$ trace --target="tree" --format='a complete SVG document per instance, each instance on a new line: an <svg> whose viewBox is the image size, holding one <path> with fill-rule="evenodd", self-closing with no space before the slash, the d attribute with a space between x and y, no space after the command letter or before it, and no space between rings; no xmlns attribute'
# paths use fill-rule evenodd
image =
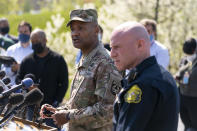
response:
<svg viewBox="0 0 197 131"><path fill-rule="evenodd" d="M197 30L195 30L197 25L196 23L197 19L196 9L197 1L195 0L165 0L161 1L157 0L140 0L136 1L132 0L113 0L113 2L106 0L106 2L99 10L99 22L104 29L104 40L108 42L112 31L114 27L126 21L139 21L145 18L155 19L158 23L158 40L165 45L169 49L170 55L170 63L169 70L173 73L175 73L178 67L179 60L183 54L182 49L183 42L189 37L195 36L197 34Z"/></svg>

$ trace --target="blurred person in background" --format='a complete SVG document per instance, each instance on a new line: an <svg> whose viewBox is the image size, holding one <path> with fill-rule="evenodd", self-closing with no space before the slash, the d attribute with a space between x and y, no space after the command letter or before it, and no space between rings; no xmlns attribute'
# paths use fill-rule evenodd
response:
<svg viewBox="0 0 197 131"><path fill-rule="evenodd" d="M11 35L9 35L9 31L10 29L8 21L6 18L0 18L0 53L1 55L5 55L7 48L13 45L18 42L18 39ZM1 66L1 65L4 63L0 63L0 68Z"/></svg>
<svg viewBox="0 0 197 131"><path fill-rule="evenodd" d="M10 28L10 26L8 20L5 18L0 18L0 34L6 38L10 39L15 43L19 42L18 41L18 39L16 37L9 34ZM5 48L6 48L10 47L7 45L7 46L3 44L5 43L0 43L1 46Z"/></svg>
<svg viewBox="0 0 197 131"><path fill-rule="evenodd" d="M47 39L46 35L44 31L40 29L35 29L31 34L30 38L32 43L32 48L34 52L29 55L22 60L21 65L17 75L16 82L19 83L24 79L25 75L29 74L30 73L34 75L35 76L35 80L34 81L38 84L39 84L38 88L43 92L44 96L44 98L41 104L50 104L54 106L54 107L58 107L61 102L62 102L68 88L68 72L67 65L62 55L61 55L47 47ZM51 119L46 119L46 124L50 126L56 127ZM29 116L31 117L30 113Z"/></svg>
<svg viewBox="0 0 197 131"><path fill-rule="evenodd" d="M192 38L186 40L183 45L183 51L185 55L183 59L182 58L179 67L179 71L176 73L175 78L179 84L181 100L180 116L183 123L185 127L185 131L197 131L197 87L197 53L196 48L197 50L197 44L196 39Z"/></svg>
<svg viewBox="0 0 197 131"><path fill-rule="evenodd" d="M24 57L25 57L33 52L32 47L30 40L30 36L32 29L32 27L30 23L23 21L18 25L18 34L19 41L18 43L13 45L8 48L6 52L6 56L10 56L14 58L16 62L14 62L10 65L12 66L4 64L2 67L2 69L6 71L6 75L11 78L11 84L14 85L15 83L16 75L19 69L21 61L22 61Z"/></svg>
<svg viewBox="0 0 197 131"><path fill-rule="evenodd" d="M147 30L147 32L148 32L151 44L150 50L150 54L151 56L155 56L158 63L158 64L162 66L166 69L168 69L169 61L170 57L169 59L169 53L167 48L162 44L156 40L155 41L157 30L157 25L156 21L155 21L151 19L142 19L140 23L144 25Z"/></svg>

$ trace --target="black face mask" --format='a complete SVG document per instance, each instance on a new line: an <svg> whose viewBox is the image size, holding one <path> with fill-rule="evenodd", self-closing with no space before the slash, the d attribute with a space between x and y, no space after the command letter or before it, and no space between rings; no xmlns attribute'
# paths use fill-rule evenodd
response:
<svg viewBox="0 0 197 131"><path fill-rule="evenodd" d="M8 27L4 27L0 28L0 32L3 34L7 34L9 31L9 27L7 26Z"/></svg>
<svg viewBox="0 0 197 131"><path fill-rule="evenodd" d="M46 46L42 45L42 43L34 43L33 45L32 43L32 48L36 54L39 54L43 52L45 47Z"/></svg>

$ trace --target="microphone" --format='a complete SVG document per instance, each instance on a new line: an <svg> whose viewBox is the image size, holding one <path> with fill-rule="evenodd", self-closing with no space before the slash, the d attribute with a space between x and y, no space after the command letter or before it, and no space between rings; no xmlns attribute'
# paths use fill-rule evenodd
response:
<svg viewBox="0 0 197 131"><path fill-rule="evenodd" d="M6 77L1 80L3 81L5 85L8 85L11 81L12 80L8 77Z"/></svg>
<svg viewBox="0 0 197 131"><path fill-rule="evenodd" d="M17 85L16 86L11 88L11 89L5 91L1 94L0 95L0 99L7 97L13 92L17 91L17 90L22 88L25 89L26 89L33 85L33 80L30 78L24 78L26 79L22 80L21 84Z"/></svg>
<svg viewBox="0 0 197 131"><path fill-rule="evenodd" d="M4 90L5 91L10 89L4 84L4 83L1 79L0 82L0 86L2 86Z"/></svg>
<svg viewBox="0 0 197 131"><path fill-rule="evenodd" d="M0 87L0 92L1 94L4 90L4 89L1 85Z"/></svg>
<svg viewBox="0 0 197 131"><path fill-rule="evenodd" d="M0 70L0 79L4 79L2 78L5 77L6 73L4 72L6 71Z"/></svg>
<svg viewBox="0 0 197 131"><path fill-rule="evenodd" d="M13 106L20 103L24 101L24 95L21 93L12 93L9 97L8 104L7 105L7 109L5 113L3 114L5 115L9 113Z"/></svg>
<svg viewBox="0 0 197 131"><path fill-rule="evenodd" d="M24 99L23 103L22 103L14 108L13 110L2 119L0 120L0 124L2 123L11 117L12 117L17 114L20 109L26 106L36 104L42 101L43 100L43 96L44 96L42 92L37 88L36 88L32 90L26 94Z"/></svg>
<svg viewBox="0 0 197 131"><path fill-rule="evenodd" d="M12 93L9 97L8 103L13 105L18 104L24 100L24 95L21 93Z"/></svg>
<svg viewBox="0 0 197 131"><path fill-rule="evenodd" d="M7 103L8 103L8 106L9 108L9 105L13 105L18 104L24 100L24 98L23 94L19 93L13 93L8 97L10 98L3 98L0 102L1 106L0 107L0 115L2 113ZM8 110L10 109L7 109L6 113Z"/></svg>
<svg viewBox="0 0 197 131"><path fill-rule="evenodd" d="M3 98L2 100L1 98L0 105L0 115L2 113L5 107L8 102L8 98Z"/></svg>
<svg viewBox="0 0 197 131"><path fill-rule="evenodd" d="M31 105L36 104L42 101L44 96L44 94L39 90L41 89L35 88L33 89L26 94L25 97L23 104L26 105L24 104Z"/></svg>
<svg viewBox="0 0 197 131"><path fill-rule="evenodd" d="M5 85L10 89L12 84L11 83L11 79L8 77L4 77L2 80Z"/></svg>
<svg viewBox="0 0 197 131"><path fill-rule="evenodd" d="M4 90L5 91L10 89L11 88L9 82L10 84L11 80L9 77L5 77L1 80L0 81L0 86L2 86ZM1 75L1 71L0 73ZM1 93L1 92L0 91L0 93Z"/></svg>

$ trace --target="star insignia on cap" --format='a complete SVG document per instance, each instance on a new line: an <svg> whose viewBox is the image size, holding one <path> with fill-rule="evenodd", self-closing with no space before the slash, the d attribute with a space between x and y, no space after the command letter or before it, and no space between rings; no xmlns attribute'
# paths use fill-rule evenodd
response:
<svg viewBox="0 0 197 131"><path fill-rule="evenodd" d="M80 15L78 16L82 18L87 18L88 16L85 11L82 11Z"/></svg>

